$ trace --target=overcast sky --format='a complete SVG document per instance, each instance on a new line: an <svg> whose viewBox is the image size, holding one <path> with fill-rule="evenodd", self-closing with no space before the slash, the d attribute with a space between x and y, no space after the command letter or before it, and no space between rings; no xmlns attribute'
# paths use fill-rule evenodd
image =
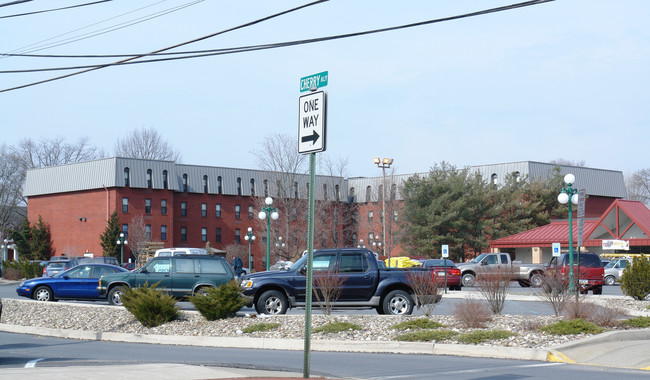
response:
<svg viewBox="0 0 650 380"><path fill-rule="evenodd" d="M72 142L87 135L91 143L110 153L117 139L140 127L155 128L180 151L186 164L259 169L252 151L259 150L266 137L278 133L295 137L297 150L299 78L324 71L329 71L327 149L322 155L350 158L347 176L377 176L382 173L372 162L373 156L392 157L398 174L428 171L433 164L444 160L459 167L530 160L546 162L557 159L585 162L588 167L619 170L627 174L650 166L647 152L650 139L650 0L559 0L528 7L364 36L259 51L108 68L0 94L0 121L4 143L15 144L22 138L63 137ZM0 7L0 53L98 55L147 53L213 34L304 4L308 1L118 0L66 10L13 17L7 16L88 2L36 0L23 4ZM333 0L171 50L182 51L229 48L330 36L427 21L515 3L507 1L477 0L417 1ZM62 59L58 58L0 57L0 70L47 68L114 62L123 58ZM0 91L79 70L26 73L0 73Z"/></svg>

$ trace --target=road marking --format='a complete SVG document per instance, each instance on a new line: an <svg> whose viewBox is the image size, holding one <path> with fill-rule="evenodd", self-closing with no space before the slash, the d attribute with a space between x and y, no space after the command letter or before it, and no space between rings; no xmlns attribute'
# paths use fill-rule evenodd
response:
<svg viewBox="0 0 650 380"><path fill-rule="evenodd" d="M47 359L45 358L40 358L38 359L32 360L26 363L25 367L23 368L32 368L36 367L36 363L40 361Z"/></svg>

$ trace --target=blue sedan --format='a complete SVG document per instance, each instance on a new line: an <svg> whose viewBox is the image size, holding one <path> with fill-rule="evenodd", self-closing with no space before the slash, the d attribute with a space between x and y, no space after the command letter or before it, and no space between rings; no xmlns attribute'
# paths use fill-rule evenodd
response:
<svg viewBox="0 0 650 380"><path fill-rule="evenodd" d="M128 272L128 270L117 266L105 264L86 264L74 267L53 277L43 277L31 279L21 282L16 291L18 295L23 297L32 298L38 301L56 301L60 299L85 300L95 300L106 299L106 296L100 296L97 290L100 277L109 274L124 272Z"/></svg>

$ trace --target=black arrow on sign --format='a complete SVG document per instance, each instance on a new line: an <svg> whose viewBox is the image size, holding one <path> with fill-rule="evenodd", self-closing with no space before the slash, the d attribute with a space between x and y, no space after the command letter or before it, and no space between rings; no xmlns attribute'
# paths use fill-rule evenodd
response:
<svg viewBox="0 0 650 380"><path fill-rule="evenodd" d="M312 144L315 144L319 137L320 137L318 133L315 131L314 130L312 135L304 136L301 138L301 142L305 143L306 142L312 141Z"/></svg>

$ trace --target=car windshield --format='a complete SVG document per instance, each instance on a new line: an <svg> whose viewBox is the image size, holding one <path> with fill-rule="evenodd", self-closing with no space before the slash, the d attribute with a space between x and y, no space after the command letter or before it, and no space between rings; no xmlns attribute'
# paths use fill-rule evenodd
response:
<svg viewBox="0 0 650 380"><path fill-rule="evenodd" d="M55 269L61 268L65 268L67 262L61 261L57 262L52 262L46 267L50 268Z"/></svg>
<svg viewBox="0 0 650 380"><path fill-rule="evenodd" d="M617 263L614 261L612 261L608 263L605 267L605 269L611 268Z"/></svg>
<svg viewBox="0 0 650 380"><path fill-rule="evenodd" d="M487 254L488 253L483 253L481 254L472 260L471 259L471 263L475 263L476 264L480 262Z"/></svg>
<svg viewBox="0 0 650 380"><path fill-rule="evenodd" d="M294 270L302 266L307 261L308 257L308 255L305 255L303 256L293 264L291 266L289 269L290 270Z"/></svg>

